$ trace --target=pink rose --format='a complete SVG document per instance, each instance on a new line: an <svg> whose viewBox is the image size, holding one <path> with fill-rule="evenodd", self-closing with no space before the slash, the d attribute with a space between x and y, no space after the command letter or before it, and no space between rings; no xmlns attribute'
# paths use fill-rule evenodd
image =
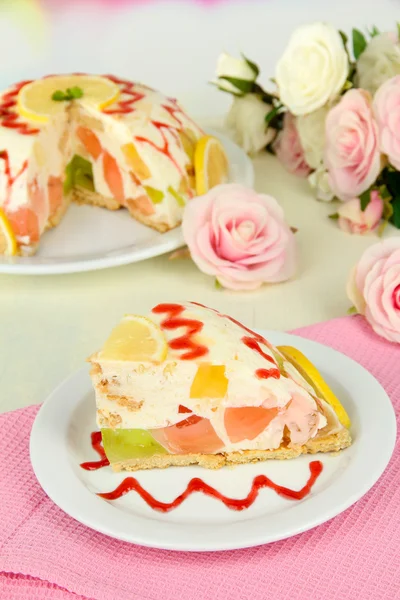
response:
<svg viewBox="0 0 400 600"><path fill-rule="evenodd" d="M342 204L338 210L339 218L338 223L340 228L344 231L348 233L364 234L376 228L381 220L384 206L378 191L374 190L371 193L371 199L366 209L362 212L359 198L355 198Z"/></svg>
<svg viewBox="0 0 400 600"><path fill-rule="evenodd" d="M400 74L387 81L379 88L375 96L373 106L378 125L380 146L381 151L388 156L390 163L398 170L400 170Z"/></svg>
<svg viewBox="0 0 400 600"><path fill-rule="evenodd" d="M189 248L192 258L201 271L210 275L214 275L222 286L236 290L253 290L259 288L264 281L269 283L284 281L293 275L295 268L295 245L294 236L284 219L284 214L282 209L273 197L257 193L253 190L238 184L224 184L213 188L203 196L195 198L188 203L185 209L182 223L184 239Z"/></svg>
<svg viewBox="0 0 400 600"><path fill-rule="evenodd" d="M329 113L326 120L326 133L325 162L329 175L330 185L337 196L343 200L348 200L358 197L376 181L381 169L381 157L378 146L378 135L377 126L372 115L371 100L369 93L360 89L352 89L345 93L340 101Z"/></svg>
<svg viewBox="0 0 400 600"><path fill-rule="evenodd" d="M395 237L373 245L366 250L350 276L347 287L347 292L359 313L363 314L377 334L393 342L400 342L400 238Z"/></svg>
<svg viewBox="0 0 400 600"><path fill-rule="evenodd" d="M280 161L289 172L300 177L307 177L311 171L310 167L306 162L303 149L301 145L296 125L296 119L291 113L287 112L284 117L282 130L279 134L273 146L275 153Z"/></svg>

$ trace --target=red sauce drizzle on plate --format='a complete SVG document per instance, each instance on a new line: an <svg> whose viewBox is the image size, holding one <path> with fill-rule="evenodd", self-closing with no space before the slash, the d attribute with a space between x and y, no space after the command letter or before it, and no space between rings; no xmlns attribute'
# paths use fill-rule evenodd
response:
<svg viewBox="0 0 400 600"><path fill-rule="evenodd" d="M102 445L102 437L100 431L96 431L91 433L91 443L92 447L99 455L101 460L97 461L85 462L80 464L81 468L90 471L94 471L109 465L110 464L106 456L104 449Z"/></svg>
<svg viewBox="0 0 400 600"><path fill-rule="evenodd" d="M148 491L143 488L136 478L132 477L128 477L113 491L99 494L97 495L107 500L115 500L132 491L138 493L143 500L147 503L150 508L162 512L168 512L179 506L191 495L196 492L200 492L206 495L214 498L222 502L228 509L239 511L249 508L255 501L261 489L266 488L272 489L279 495L287 499L294 500L301 500L309 494L314 484L320 475L323 469L323 464L319 461L313 461L309 463L310 477L304 486L298 491L276 484L264 475L260 475L254 478L250 492L245 498L241 499L230 498L219 492L214 488L198 478L192 478L184 492L171 502L167 503L162 502L153 497Z"/></svg>
<svg viewBox="0 0 400 600"><path fill-rule="evenodd" d="M208 348L194 341L193 337L201 331L203 327L203 323L197 320L180 317L181 313L185 310L183 306L178 304L159 304L151 310L156 314L167 314L166 318L161 323L162 329L173 330L184 326L188 331L183 335L174 339L169 342L169 347L174 350L184 350L187 351L180 356L181 360L192 360L202 357L208 353Z"/></svg>
<svg viewBox="0 0 400 600"><path fill-rule="evenodd" d="M153 509L163 512L167 512L181 505L187 497L196 492L200 492L221 501L228 509L240 511L250 507L255 501L261 488L268 488L274 490L278 495L291 500L301 500L311 492L313 486L323 470L323 464L319 461L313 461L309 463L310 477L304 486L299 490L295 490L276 484L263 474L254 478L250 492L245 498L241 499L230 498L222 494L199 478L193 478L189 483L185 491L170 503L164 503L154 498L148 491L143 488L135 477L126 477L117 488L110 492L96 494L106 500L115 500L132 491L138 493L145 502ZM102 445L101 431L91 432L91 444L93 448L99 455L102 460L81 463L80 467L91 472L110 465Z"/></svg>

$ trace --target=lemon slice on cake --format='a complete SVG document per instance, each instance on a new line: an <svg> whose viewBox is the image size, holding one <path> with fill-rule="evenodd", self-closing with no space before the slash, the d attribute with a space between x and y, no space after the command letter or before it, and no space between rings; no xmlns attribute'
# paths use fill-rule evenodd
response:
<svg viewBox="0 0 400 600"><path fill-rule="evenodd" d="M317 396L326 401L333 409L342 425L350 429L351 423L349 416L339 400L327 384L315 366L297 349L290 346L278 346L278 349L283 355L300 373L309 384L313 387L316 392Z"/></svg>
<svg viewBox="0 0 400 600"><path fill-rule="evenodd" d="M97 109L101 110L113 103L118 97L120 93L119 87L107 77L83 75L62 75L48 77L34 81L24 86L19 92L17 105L18 111L22 116L29 120L41 123L46 123L50 117L65 109L65 103L60 100L69 98L68 90L80 90L74 97L78 97L93 104ZM60 99L52 99L55 97Z"/></svg>
<svg viewBox="0 0 400 600"><path fill-rule="evenodd" d="M133 315L126 315L123 319L114 329L105 344L101 353L101 359L138 361L160 363L166 359L168 347L166 339L160 328L152 321L143 316Z"/></svg>
<svg viewBox="0 0 400 600"><path fill-rule="evenodd" d="M7 217L2 209L0 207L0 256L13 256L17 254L17 244L15 236L10 223Z"/></svg>
<svg viewBox="0 0 400 600"><path fill-rule="evenodd" d="M195 148L194 157L194 163L196 183L196 191L198 195L203 195L216 185L228 182L229 163L225 151L221 142L216 138L212 136L203 136L198 141Z"/></svg>

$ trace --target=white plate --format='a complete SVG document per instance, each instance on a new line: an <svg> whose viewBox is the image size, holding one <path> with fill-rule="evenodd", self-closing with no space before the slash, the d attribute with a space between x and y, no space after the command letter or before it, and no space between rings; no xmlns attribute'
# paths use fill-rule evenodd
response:
<svg viewBox="0 0 400 600"><path fill-rule="evenodd" d="M87 271L117 266L136 262L166 253L181 247L184 243L180 227L163 234L141 224L132 218L126 210L112 211L95 207L72 204L60 225L43 235L38 252L32 257L27 258L17 257L8 258L0 256L0 273L37 275L46 274L60 274ZM243 150L226 137L217 132L209 131L223 142L230 164L229 180L251 187L254 182L254 173L251 161Z"/></svg>
<svg viewBox="0 0 400 600"><path fill-rule="evenodd" d="M268 489L262 490L252 507L241 512L231 511L216 500L198 493L190 497L178 508L168 513L159 513L149 508L141 498L133 492L112 503L101 499L94 493L114 490L127 474L112 472L110 466L90 473L79 467L80 462L98 459L90 444L90 432L96 429L94 396L86 368L79 371L60 385L49 397L40 409L32 429L30 445L31 460L35 474L46 493L67 514L91 528L113 537L145 546L184 551L209 551L233 549L260 545L293 536L325 522L351 506L371 488L387 466L394 447L396 430L394 411L387 394L371 374L351 359L327 347L289 334L267 331L262 333L275 344L293 345L299 348L315 363L344 404L352 421L353 446L337 455L318 455L325 467L311 494L301 501L287 501ZM255 475L264 474L277 483L296 489L304 485L309 475L308 465L315 457L303 456L291 461L273 461L227 468L214 472L195 467L173 468L140 472L134 474L142 485L159 500L169 502L183 491L192 477L199 477L226 495L239 498L246 497Z"/></svg>

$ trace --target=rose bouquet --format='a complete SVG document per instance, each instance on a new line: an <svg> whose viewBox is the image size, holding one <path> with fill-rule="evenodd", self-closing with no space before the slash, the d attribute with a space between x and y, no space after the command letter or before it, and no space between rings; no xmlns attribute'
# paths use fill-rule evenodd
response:
<svg viewBox="0 0 400 600"><path fill-rule="evenodd" d="M288 171L300 177L307 177L319 201L341 200L338 211L331 215L343 230L352 233L363 233L377 228L382 229L388 221L400 229L400 27L397 33L387 32L382 33L375 27L365 35L357 29L352 30L352 55L347 35L328 24L315 23L295 29L276 68L273 91L267 91L258 83L259 67L243 55L240 60L223 53L218 59L217 76L214 82L220 89L233 95L233 102L227 118L227 125L236 141L250 154L265 148L276 155Z"/></svg>

